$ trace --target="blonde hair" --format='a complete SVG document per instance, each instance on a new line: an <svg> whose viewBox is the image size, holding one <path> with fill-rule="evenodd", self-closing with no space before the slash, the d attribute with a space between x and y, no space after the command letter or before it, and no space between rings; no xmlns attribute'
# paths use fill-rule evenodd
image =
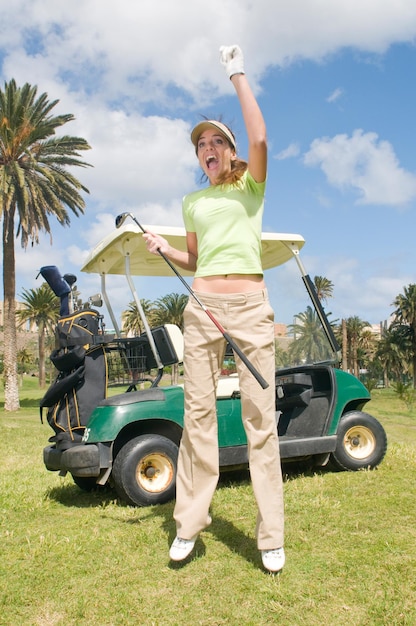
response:
<svg viewBox="0 0 416 626"><path fill-rule="evenodd" d="M248 163L244 160L237 157L231 161L231 171L225 174L217 180L217 184L220 185L229 184L234 185L238 184L241 178L246 171L248 167Z"/></svg>

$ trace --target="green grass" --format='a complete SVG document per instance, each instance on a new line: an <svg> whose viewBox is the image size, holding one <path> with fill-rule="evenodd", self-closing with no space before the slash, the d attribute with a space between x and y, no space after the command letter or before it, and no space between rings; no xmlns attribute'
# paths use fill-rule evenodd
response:
<svg viewBox="0 0 416 626"><path fill-rule="evenodd" d="M15 414L0 412L0 599L0 624L44 626L213 625L356 626L412 625L416 623L416 496L416 410L408 411L391 390L376 390L367 410L381 420L387 431L390 444L386 458L376 471L351 473L324 472L286 475L285 488L287 565L281 574L273 577L262 570L254 534L256 511L251 485L245 473L224 476L213 499L213 525L198 538L195 558L182 565L169 565L167 552L174 535L173 504L138 509L120 504L110 489L87 494L79 490L69 478L45 471L41 452L52 432L48 425L39 422L37 379L26 380L21 395L22 410Z"/></svg>

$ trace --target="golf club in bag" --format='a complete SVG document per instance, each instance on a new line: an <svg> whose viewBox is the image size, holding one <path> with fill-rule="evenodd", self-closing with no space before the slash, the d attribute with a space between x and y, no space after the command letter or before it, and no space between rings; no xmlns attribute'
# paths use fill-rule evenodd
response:
<svg viewBox="0 0 416 626"><path fill-rule="evenodd" d="M259 383L263 389L266 389L269 385L253 365L218 321L198 297L175 267L162 251L158 247L158 253L170 267L174 273L179 279L190 294L204 311L217 328L227 342ZM147 232L132 213L126 212L117 216L115 222L116 228L120 228L128 216L133 220L143 233Z"/></svg>

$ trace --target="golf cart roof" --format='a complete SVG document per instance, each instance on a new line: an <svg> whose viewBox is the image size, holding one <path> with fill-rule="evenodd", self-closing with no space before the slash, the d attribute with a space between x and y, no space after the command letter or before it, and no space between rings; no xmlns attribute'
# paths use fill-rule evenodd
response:
<svg viewBox="0 0 416 626"><path fill-rule="evenodd" d="M172 270L161 256L148 253L141 231L136 224L126 224L115 230L98 243L88 256L81 270L88 273L96 273L102 275L114 274L121 275L125 274L125 257L129 256L131 275L140 276L172 276ZM264 270L283 264L293 257L293 248L300 250L304 244L303 236L296 234L274 233L264 232L262 236L262 265ZM167 239L172 246L181 250L186 250L186 233L184 228L176 227L145 225L145 229L162 236ZM191 275L193 273L180 269L182 275Z"/></svg>

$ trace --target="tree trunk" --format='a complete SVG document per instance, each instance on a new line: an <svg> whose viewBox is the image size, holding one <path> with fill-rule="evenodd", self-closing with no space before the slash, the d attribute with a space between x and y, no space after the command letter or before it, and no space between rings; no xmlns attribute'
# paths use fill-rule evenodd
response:
<svg viewBox="0 0 416 626"><path fill-rule="evenodd" d="M178 363L174 363L172 366L171 384L175 387L178 383L179 368L179 364Z"/></svg>
<svg viewBox="0 0 416 626"><path fill-rule="evenodd" d="M45 365L46 361L45 356L45 329L43 323L42 323L38 330L39 331L38 338L38 344L39 366L39 386L42 390L46 386Z"/></svg>
<svg viewBox="0 0 416 626"><path fill-rule="evenodd" d="M359 379L359 374L358 353L358 348L356 338L352 343L353 364L353 372L355 377Z"/></svg>
<svg viewBox="0 0 416 626"><path fill-rule="evenodd" d="M347 329L346 320L342 318L342 368L344 371L348 371L348 362L347 358L348 348L348 342Z"/></svg>
<svg viewBox="0 0 416 626"><path fill-rule="evenodd" d="M14 239L14 206L9 211L5 211L3 215L3 277L4 299L4 394L5 400L4 409L7 411L15 411L20 408L19 397L19 391L17 367L17 337L15 311L15 262Z"/></svg>
<svg viewBox="0 0 416 626"><path fill-rule="evenodd" d="M413 386L415 390L416 388L416 350L413 355L412 363L413 367Z"/></svg>

